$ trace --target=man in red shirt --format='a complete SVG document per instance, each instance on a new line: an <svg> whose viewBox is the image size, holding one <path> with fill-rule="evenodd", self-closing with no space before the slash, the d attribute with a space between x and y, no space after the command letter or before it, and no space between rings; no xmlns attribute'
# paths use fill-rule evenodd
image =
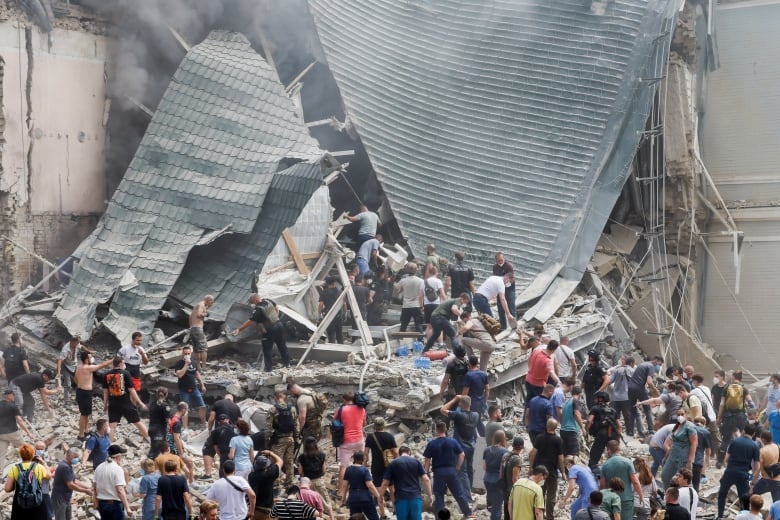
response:
<svg viewBox="0 0 780 520"><path fill-rule="evenodd" d="M548 378L552 378L556 385L560 385L560 381L554 370L554 355L555 351L558 347L558 342L552 339L548 344L546 348L538 348L533 351L528 362L528 370L525 383L526 391L526 404L534 397L542 394L544 387L548 382Z"/></svg>

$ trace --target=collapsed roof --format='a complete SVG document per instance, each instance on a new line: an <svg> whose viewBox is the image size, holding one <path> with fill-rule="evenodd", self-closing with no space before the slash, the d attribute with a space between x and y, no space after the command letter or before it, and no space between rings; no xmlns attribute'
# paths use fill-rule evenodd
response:
<svg viewBox="0 0 780 520"><path fill-rule="evenodd" d="M159 105L125 175L95 231L74 252L79 262L55 315L71 333L91 334L97 305L113 299L103 325L121 341L128 340L132 331L150 332L159 312L170 295L190 306L209 293L217 298L209 314L215 319L223 319L232 302L246 299L254 272L260 269L285 228L293 225L313 193L322 185L323 152L309 135L273 69L251 47L248 40L240 34L214 30L202 43L191 48L178 68Z"/></svg>
<svg viewBox="0 0 780 520"><path fill-rule="evenodd" d="M523 316L546 321L577 286L623 185L652 106L657 80L662 76L679 0L614 0L589 9L590 2L579 0L424 0L309 0L310 9L349 115L359 133L400 226L415 253L421 254L429 241L436 244L439 254L449 256L462 249L482 279L489 274L494 252L501 249L515 265L520 302L540 301Z"/></svg>

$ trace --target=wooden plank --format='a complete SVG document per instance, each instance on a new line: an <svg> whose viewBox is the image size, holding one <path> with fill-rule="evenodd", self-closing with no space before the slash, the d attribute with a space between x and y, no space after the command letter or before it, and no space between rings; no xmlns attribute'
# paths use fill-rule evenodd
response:
<svg viewBox="0 0 780 520"><path fill-rule="evenodd" d="M288 227L282 232L282 236L292 256L298 270L304 275L308 275L309 271L299 250L292 234L292 233Z"/></svg>
<svg viewBox="0 0 780 520"><path fill-rule="evenodd" d="M366 359L370 358L368 346L372 345L373 339L367 324L363 319L346 270L343 261L340 260L335 263L341 279L341 282L344 287L352 314L356 325L361 334L361 338L363 345L363 353Z"/></svg>
<svg viewBox="0 0 780 520"><path fill-rule="evenodd" d="M326 314L316 329L311 336L309 346L300 358L296 366L296 367L300 367L310 352L315 346L337 314L341 310L347 290L343 290L333 305Z"/></svg>

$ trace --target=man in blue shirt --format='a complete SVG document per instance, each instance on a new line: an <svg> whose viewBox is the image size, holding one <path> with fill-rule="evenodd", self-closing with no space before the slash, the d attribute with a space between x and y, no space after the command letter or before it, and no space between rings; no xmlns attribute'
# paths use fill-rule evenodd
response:
<svg viewBox="0 0 780 520"><path fill-rule="evenodd" d="M444 507L444 496L448 488L455 498L463 515L467 517L471 516L469 498L462 487L457 474L465 460L465 456L459 443L453 439L446 436L447 426L444 422L437 422L436 427L436 437L428 442L423 454L425 459L424 466L426 472L433 471L434 514L438 514Z"/></svg>
<svg viewBox="0 0 780 520"><path fill-rule="evenodd" d="M84 458L85 461L89 460L91 454L93 466L93 469L103 462L108 459L108 449L111 443L108 428L108 423L106 419L99 419L96 423L96 432L89 435L85 445Z"/></svg>
<svg viewBox="0 0 780 520"><path fill-rule="evenodd" d="M459 472L459 477L462 486L467 494L471 493L473 482L473 460L477 436L477 425L481 422L478 414L471 410L471 400L470 396L458 395L440 409L440 413L453 422L453 437L460 445L464 453L465 460ZM451 410L457 406L458 410Z"/></svg>
<svg viewBox="0 0 780 520"><path fill-rule="evenodd" d="M418 460L411 456L411 451L408 446L404 445L399 448L399 457L391 462L385 470L378 496L382 497L391 484L394 489L394 496L395 514L397 520L421 520L423 504L419 481L421 478L432 506L433 502L433 496L430 479L422 464Z"/></svg>
<svg viewBox="0 0 780 520"><path fill-rule="evenodd" d="M373 262L376 258L383 239L382 234L377 234L374 238L364 241L359 248L356 258L356 263L359 269L359 274L362 276L366 274L369 270L369 264Z"/></svg>
<svg viewBox="0 0 780 520"><path fill-rule="evenodd" d="M751 437L755 434L755 426L749 423L745 425L744 434L734 439L729 445L726 452L726 468L720 481L720 487L718 495L718 518L723 518L726 498L730 489L734 484L737 488L737 493L740 497L748 493L752 481L749 474L751 470L755 478L759 473L759 465L760 455L758 447Z"/></svg>
<svg viewBox="0 0 780 520"><path fill-rule="evenodd" d="M536 437L544 433L546 428L547 418L555 418L555 411L551 400L555 387L547 383L544 387L541 395L533 397L529 402L525 415L525 425L532 443L535 448L535 441Z"/></svg>
<svg viewBox="0 0 780 520"><path fill-rule="evenodd" d="M479 369L479 359L475 356L469 356L468 360L469 364L469 371L464 375L462 395L468 395L471 399L471 411L478 413L480 418L477 427L480 436L485 436L485 429L481 419L484 412L489 394L489 386L487 373Z"/></svg>

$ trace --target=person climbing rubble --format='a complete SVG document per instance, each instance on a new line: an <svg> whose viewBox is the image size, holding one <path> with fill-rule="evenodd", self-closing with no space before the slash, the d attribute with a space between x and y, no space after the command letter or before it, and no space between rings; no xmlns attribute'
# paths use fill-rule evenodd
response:
<svg viewBox="0 0 780 520"><path fill-rule="evenodd" d="M21 341L21 334L17 332L11 335L11 344L3 350L2 360L3 374L9 382L21 375L30 373L29 361L27 352ZM21 400L17 403L21 405Z"/></svg>
<svg viewBox="0 0 780 520"><path fill-rule="evenodd" d="M80 365L75 369L74 380L76 387L76 399L79 411L79 431L77 440L82 441L86 440L86 434L93 409L93 390L94 374L99 370L106 368L112 364L113 359L108 359L98 365L94 364L94 357L89 352L83 351L80 354Z"/></svg>
<svg viewBox="0 0 780 520"><path fill-rule="evenodd" d="M500 316L512 316L506 297L506 289L514 284L514 274L512 272L499 276L489 276L477 289L473 298L473 306L476 311L494 317L490 305L491 300L496 299L498 308L501 309ZM505 328L505 324L502 324L502 328ZM512 317L510 321L515 320Z"/></svg>
<svg viewBox="0 0 780 520"><path fill-rule="evenodd" d="M506 329L508 322L513 322L517 315L515 303L516 295L516 287L514 277L514 268L512 264L506 260L503 252L497 252L495 255L495 262L492 268L492 275L505 277L508 275L512 275L508 283L505 279L504 298L506 302L506 308L500 304L498 307L499 320L501 325L501 330Z"/></svg>
<svg viewBox="0 0 780 520"><path fill-rule="evenodd" d="M463 515L468 518L472 516L468 491L463 489L461 482L458 476L462 466L465 462L465 455L461 446L455 439L447 437L447 426L445 422L441 421L436 423L435 430L436 434L435 438L428 442L423 454L424 459L424 466L426 473L432 472L433 478L434 512L437 513L444 508L444 497L448 488L455 499ZM520 516L515 520L521 520Z"/></svg>
<svg viewBox="0 0 780 520"><path fill-rule="evenodd" d="M208 429L212 430L215 422L220 415L227 415L230 421L230 423L235 424L241 416L241 411L239 406L235 402L235 397L227 392L224 398L218 400L213 403L208 419Z"/></svg>
<svg viewBox="0 0 780 520"><path fill-rule="evenodd" d="M470 300L468 294L462 293L458 299L448 299L441 302L432 310L430 318L432 332L425 345L423 352L426 352L431 349L442 333L447 341L453 347L459 344L460 340L451 322L452 319L458 319L462 313L460 306L465 306L470 304Z"/></svg>
<svg viewBox="0 0 780 520"><path fill-rule="evenodd" d="M190 407L185 402L181 402L176 406L176 410L169 421L167 435L166 439L170 448L170 452L180 457L187 469L188 480L191 484L194 480L194 464L192 459L187 455L182 438L183 418L187 416Z"/></svg>
<svg viewBox="0 0 780 520"><path fill-rule="evenodd" d="M477 439L477 426L480 422L480 414L472 409L472 399L466 395L458 395L441 407L440 414L453 422L453 439L458 442L464 454L464 461L459 470L458 475L462 487L466 494L470 495L472 491L474 474L473 462Z"/></svg>
<svg viewBox="0 0 780 520"><path fill-rule="evenodd" d="M453 398L456 395L461 395L463 388L464 378L469 369L465 348L462 345L453 347L453 353L454 357L447 363L441 384L439 394L441 399L446 402Z"/></svg>
<svg viewBox="0 0 780 520"><path fill-rule="evenodd" d="M375 236L362 242L358 250L356 258L356 263L359 269L359 275L364 276L369 270L369 264L377 262L378 253L383 241L383 238L381 234L376 234Z"/></svg>
<svg viewBox="0 0 780 520"><path fill-rule="evenodd" d="M208 310L214 304L214 297L211 295L206 295L202 300L195 304L189 318L190 332L190 339L194 348L196 358L202 370L206 370L208 345L204 330L204 321L209 314Z"/></svg>
<svg viewBox="0 0 780 520"><path fill-rule="evenodd" d="M192 359L192 348L188 345L183 345L182 350L182 357L178 360L174 366L174 372L178 380L178 387L181 401L185 403L189 406L197 410L203 427L207 424L206 411L206 407L203 395L206 391L206 387L202 377L198 361ZM189 422L189 418L186 414L183 418L183 428L188 430Z"/></svg>
<svg viewBox="0 0 780 520"><path fill-rule="evenodd" d="M22 412L28 421L32 421L35 409L35 400L31 393L35 390L39 390L42 404L49 414L54 415L47 396L53 395L59 392L61 388L47 389L46 384L54 379L54 372L50 369L45 369L41 372L34 372L27 374L20 375L9 381L9 388L14 392L15 398L18 403L22 403Z"/></svg>
<svg viewBox="0 0 780 520"><path fill-rule="evenodd" d="M148 440L148 432L145 425L141 421L136 406L148 411L147 406L141 401L133 386L130 374L124 368L124 360L120 357L115 357L112 362L113 368L104 377L105 384L103 390L104 411L109 417L111 442L115 442L116 428L123 417L137 428L144 440Z"/></svg>
<svg viewBox="0 0 780 520"><path fill-rule="evenodd" d="M12 390L6 389L3 394L3 399L0 403L0 468L5 468L5 464L7 460L8 447L15 448L23 443L19 430L23 430L29 439L33 437L29 429L23 419L20 411L18 407L15 403L15 395Z"/></svg>
<svg viewBox="0 0 780 520"><path fill-rule="evenodd" d="M461 315L461 320L463 324L458 331L458 335L462 337L461 342L465 348L469 356L475 355L475 351L479 352L480 361L479 365L481 370L486 372L491 355L496 348L496 343L495 336L488 331L480 316L472 317L470 311L464 311Z"/></svg>
<svg viewBox="0 0 780 520"><path fill-rule="evenodd" d="M217 417L215 426L210 433L202 448L202 452L204 464L204 474L200 477L210 479L212 475L214 459L219 453L219 463L218 465L220 477L224 476L221 470L223 463L230 458L230 443L232 439L236 434L230 418L227 414L220 414Z"/></svg>
<svg viewBox="0 0 780 520"><path fill-rule="evenodd" d="M243 330L255 323L262 332L262 350L265 372L271 372L273 368L273 347L276 346L282 359L283 367L291 367L290 358L286 342L284 326L280 319L276 303L272 300L263 298L257 292L249 297L249 303L254 306L254 310L249 319L232 332L235 337Z"/></svg>
<svg viewBox="0 0 780 520"><path fill-rule="evenodd" d="M287 393L283 390L277 390L274 394L274 403L266 417L266 426L265 430L267 434L266 440L271 452L277 454L283 461L283 471L285 475L285 486L292 485L295 453L297 446L300 441L300 430L297 415L297 410L287 402Z"/></svg>
<svg viewBox="0 0 780 520"><path fill-rule="evenodd" d="M63 390L63 403L65 407L70 407L70 398L76 369L82 352L86 352L93 355L92 351L80 343L80 334L75 334L63 346L58 357L57 363L57 367L55 375L60 377Z"/></svg>
<svg viewBox="0 0 780 520"><path fill-rule="evenodd" d="M359 208L359 213L355 215L347 215L346 217L350 222L359 223L359 228L357 236L358 243L360 244L375 237L377 229L381 222L378 215L374 212L370 211L365 204L361 204Z"/></svg>
<svg viewBox="0 0 780 520"><path fill-rule="evenodd" d="M322 437L322 422L323 416L329 405L327 397L323 394L309 389L305 389L294 382L290 381L287 386L287 390L289 394L296 398L296 406L298 418L299 428L302 438L313 437L318 440Z"/></svg>

